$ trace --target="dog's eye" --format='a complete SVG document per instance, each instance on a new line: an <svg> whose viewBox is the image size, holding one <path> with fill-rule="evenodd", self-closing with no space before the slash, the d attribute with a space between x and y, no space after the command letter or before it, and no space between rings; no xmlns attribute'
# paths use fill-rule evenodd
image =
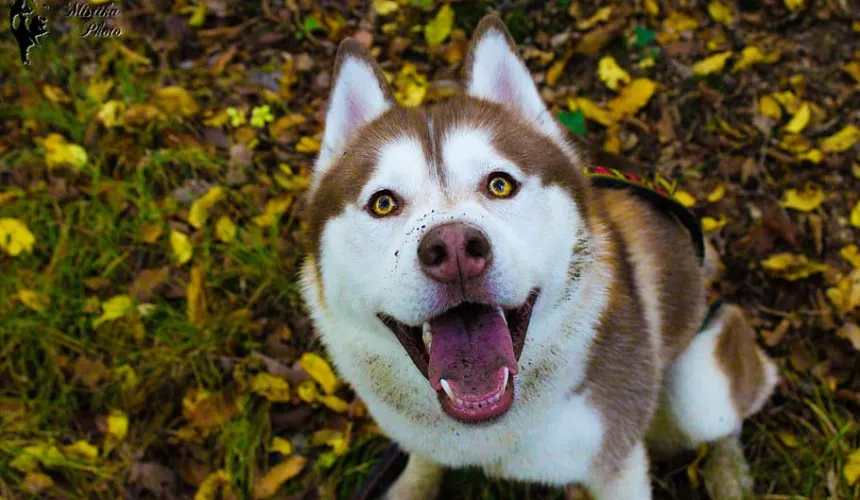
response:
<svg viewBox="0 0 860 500"><path fill-rule="evenodd" d="M516 181L508 174L501 172L497 172L488 176L487 186L487 190L490 195L497 198L506 198L513 195L517 187Z"/></svg>
<svg viewBox="0 0 860 500"><path fill-rule="evenodd" d="M368 208L372 215L379 217L384 217L393 214L398 210L399 206L397 199L393 193L387 190L383 190L374 194L369 203Z"/></svg>

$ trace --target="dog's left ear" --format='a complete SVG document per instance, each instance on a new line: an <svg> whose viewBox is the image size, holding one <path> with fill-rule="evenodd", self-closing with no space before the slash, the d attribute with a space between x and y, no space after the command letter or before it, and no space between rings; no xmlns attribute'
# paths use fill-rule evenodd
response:
<svg viewBox="0 0 860 500"><path fill-rule="evenodd" d="M499 103L513 109L554 139L563 140L563 134L559 126L551 116L541 97L528 69L515 52L515 44L502 20L494 15L487 15L479 22L469 46L464 64L464 85L469 95Z"/></svg>

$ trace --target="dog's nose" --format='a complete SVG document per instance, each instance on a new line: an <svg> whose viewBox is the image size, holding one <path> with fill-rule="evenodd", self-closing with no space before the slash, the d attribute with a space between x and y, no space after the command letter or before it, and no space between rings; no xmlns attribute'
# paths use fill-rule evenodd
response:
<svg viewBox="0 0 860 500"><path fill-rule="evenodd" d="M424 236L418 247L418 259L423 271L434 280L444 283L455 281L459 279L466 280L480 276L487 268L492 256L491 246L486 236L479 228L463 223L447 223L433 228Z"/></svg>

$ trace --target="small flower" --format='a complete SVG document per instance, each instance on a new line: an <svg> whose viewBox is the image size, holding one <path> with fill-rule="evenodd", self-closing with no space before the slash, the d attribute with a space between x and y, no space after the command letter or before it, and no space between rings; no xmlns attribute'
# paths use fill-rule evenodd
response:
<svg viewBox="0 0 860 500"><path fill-rule="evenodd" d="M252 110L252 114L250 122L252 126L258 128L262 128L269 122L273 121L274 117L271 112L269 105L264 105L262 106L254 107Z"/></svg>
<svg viewBox="0 0 860 500"><path fill-rule="evenodd" d="M230 107L226 109L227 116L229 117L231 126L238 127L246 123L246 118L244 110L239 110L233 107Z"/></svg>

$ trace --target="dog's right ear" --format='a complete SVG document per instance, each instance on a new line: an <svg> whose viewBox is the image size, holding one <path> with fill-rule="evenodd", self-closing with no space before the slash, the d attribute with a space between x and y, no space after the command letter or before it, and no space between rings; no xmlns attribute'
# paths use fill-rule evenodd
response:
<svg viewBox="0 0 860 500"><path fill-rule="evenodd" d="M361 44L356 39L346 39L340 45L337 52L334 70L334 85L329 100L324 133L319 156L316 165L315 176L319 176L331 163L334 156L341 153L348 142L361 127L378 117L395 103L389 86L377 63Z"/></svg>

